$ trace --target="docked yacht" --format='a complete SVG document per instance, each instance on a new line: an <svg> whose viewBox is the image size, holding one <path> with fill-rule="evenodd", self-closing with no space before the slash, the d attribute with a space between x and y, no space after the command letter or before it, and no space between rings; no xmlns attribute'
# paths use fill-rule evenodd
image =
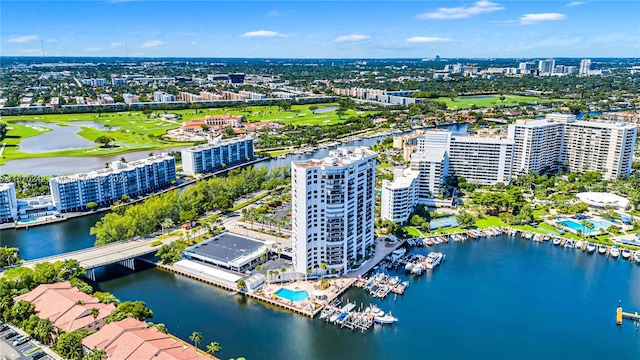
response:
<svg viewBox="0 0 640 360"><path fill-rule="evenodd" d="M366 308L364 312L367 314L370 314L374 316L375 317L383 317L385 314L383 310L382 310L374 304L372 304Z"/></svg>
<svg viewBox="0 0 640 360"><path fill-rule="evenodd" d="M572 240L567 240L564 246L566 248L574 248L574 241Z"/></svg>
<svg viewBox="0 0 640 360"><path fill-rule="evenodd" d="M629 249L623 248L621 254L623 259L628 260L630 259L631 255L631 251Z"/></svg>
<svg viewBox="0 0 640 360"><path fill-rule="evenodd" d="M602 244L598 246L598 252L601 254L605 254L607 250L607 246L603 244Z"/></svg>
<svg viewBox="0 0 640 360"><path fill-rule="evenodd" d="M638 251L635 251L634 256L634 261L640 263L640 250L636 250Z"/></svg>
<svg viewBox="0 0 640 360"><path fill-rule="evenodd" d="M403 256L404 256L406 252L406 248L402 247L395 250L391 253L391 257L392 261L395 261L399 259Z"/></svg>
<svg viewBox="0 0 640 360"><path fill-rule="evenodd" d="M443 254L441 253L432 252L427 256L427 260L426 265L427 269L433 269L438 266L443 258Z"/></svg>
<svg viewBox="0 0 640 360"><path fill-rule="evenodd" d="M553 245L557 245L556 246L561 244L561 238L557 237L556 236L553 240Z"/></svg>
<svg viewBox="0 0 640 360"><path fill-rule="evenodd" d="M417 275L421 275L424 271L425 269L423 265L419 263L418 263L414 265L411 271L412 274Z"/></svg>
<svg viewBox="0 0 640 360"><path fill-rule="evenodd" d="M586 252L591 253L595 252L596 248L596 246L595 244L590 242L590 243L587 244Z"/></svg>
<svg viewBox="0 0 640 360"><path fill-rule="evenodd" d="M382 316L375 316L374 318L374 322L382 324L392 324L398 321L399 320L395 317L394 317L390 312Z"/></svg>
<svg viewBox="0 0 640 360"><path fill-rule="evenodd" d="M584 243L584 241L582 240L580 240L576 242L575 247L577 249L582 250Z"/></svg>
<svg viewBox="0 0 640 360"><path fill-rule="evenodd" d="M618 258L620 255L620 249L615 245L613 245L610 250L610 256L614 258Z"/></svg>

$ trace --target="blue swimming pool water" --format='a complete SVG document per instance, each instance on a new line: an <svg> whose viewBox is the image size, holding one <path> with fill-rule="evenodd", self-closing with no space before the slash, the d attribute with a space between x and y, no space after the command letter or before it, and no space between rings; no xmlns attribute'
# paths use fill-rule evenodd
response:
<svg viewBox="0 0 640 360"><path fill-rule="evenodd" d="M298 291L294 291L284 288L279 288L275 293L277 296L291 301L302 301L309 297L309 293L305 290Z"/></svg>
<svg viewBox="0 0 640 360"><path fill-rule="evenodd" d="M561 224L575 231L589 231L589 229L585 229L582 225L581 223L578 223L572 220L563 220L565 221L560 221L559 224ZM590 230L592 231L596 231L602 228L605 228L611 226L612 224L608 222L604 221L592 220L586 220L594 225L594 228Z"/></svg>

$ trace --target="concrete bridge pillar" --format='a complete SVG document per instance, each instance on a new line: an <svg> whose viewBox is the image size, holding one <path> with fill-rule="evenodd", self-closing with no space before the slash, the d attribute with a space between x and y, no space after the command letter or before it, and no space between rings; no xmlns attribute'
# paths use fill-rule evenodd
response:
<svg viewBox="0 0 640 360"><path fill-rule="evenodd" d="M93 281L96 281L95 269L91 268L93 269L87 269L84 275L87 278Z"/></svg>
<svg viewBox="0 0 640 360"><path fill-rule="evenodd" d="M122 260L117 262L119 265L135 271L135 258L130 258L132 259L128 259Z"/></svg>

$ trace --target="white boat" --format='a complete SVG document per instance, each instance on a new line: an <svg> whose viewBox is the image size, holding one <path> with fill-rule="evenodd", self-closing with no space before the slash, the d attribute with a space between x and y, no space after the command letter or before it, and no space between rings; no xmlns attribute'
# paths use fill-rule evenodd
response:
<svg viewBox="0 0 640 360"><path fill-rule="evenodd" d="M406 252L406 248L402 247L395 250L391 253L391 259L394 261L400 259Z"/></svg>
<svg viewBox="0 0 640 360"><path fill-rule="evenodd" d="M560 245L561 243L561 238L557 237L556 236L553 240L553 245Z"/></svg>
<svg viewBox="0 0 640 360"><path fill-rule="evenodd" d="M598 252L601 254L605 254L607 250L607 246L602 244L598 246Z"/></svg>
<svg viewBox="0 0 640 360"><path fill-rule="evenodd" d="M572 240L567 240L564 246L566 248L574 248L574 241Z"/></svg>
<svg viewBox="0 0 640 360"><path fill-rule="evenodd" d="M398 321L399 320L395 317L394 317L390 312L382 316L378 316L374 317L374 322L382 324L392 324Z"/></svg>
<svg viewBox="0 0 640 360"><path fill-rule="evenodd" d="M376 317L381 317L385 315L384 311L382 310L374 304L371 304L370 306L365 309L365 313L370 314Z"/></svg>
<svg viewBox="0 0 640 360"><path fill-rule="evenodd" d="M334 311L334 309L330 308L324 308L321 313L319 318L323 320L331 315Z"/></svg>
<svg viewBox="0 0 640 360"><path fill-rule="evenodd" d="M586 249L588 253L593 253L596 249L596 245L593 243L588 243Z"/></svg>
<svg viewBox="0 0 640 360"><path fill-rule="evenodd" d="M277 159L286 159L287 157L287 155L283 154L278 156L277 155Z"/></svg>
<svg viewBox="0 0 640 360"><path fill-rule="evenodd" d="M610 252L610 256L614 258L616 258L620 256L620 249L615 245L611 247Z"/></svg>
<svg viewBox="0 0 640 360"><path fill-rule="evenodd" d="M340 312L338 311L336 312L332 315L331 316L329 319L330 322L332 323L336 322L339 316L340 316Z"/></svg>
<svg viewBox="0 0 640 360"><path fill-rule="evenodd" d="M634 261L640 263L640 250L636 250L638 251L635 251L634 256Z"/></svg>
<svg viewBox="0 0 640 360"><path fill-rule="evenodd" d="M427 262L426 263L427 269L433 269L438 266L441 262L443 255L442 253L431 252L428 256L427 258Z"/></svg>
<svg viewBox="0 0 640 360"><path fill-rule="evenodd" d="M407 262L404 268L406 270L404 271L410 272L412 271L413 267L414 266L412 262Z"/></svg>
<svg viewBox="0 0 640 360"><path fill-rule="evenodd" d="M411 273L415 275L421 275L424 271L425 268L424 267L422 264L415 264L412 269Z"/></svg>
<svg viewBox="0 0 640 360"><path fill-rule="evenodd" d="M582 240L580 240L576 242L575 247L577 249L582 250L584 243L584 241Z"/></svg>
<svg viewBox="0 0 640 360"><path fill-rule="evenodd" d="M629 249L624 248L621 253L623 259L627 260L631 257L631 253Z"/></svg>

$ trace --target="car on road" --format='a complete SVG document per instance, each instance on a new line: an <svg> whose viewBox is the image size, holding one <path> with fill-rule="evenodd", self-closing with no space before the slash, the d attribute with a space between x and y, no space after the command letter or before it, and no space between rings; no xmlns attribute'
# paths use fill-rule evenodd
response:
<svg viewBox="0 0 640 360"><path fill-rule="evenodd" d="M4 338L6 339L10 339L18 335L18 333L14 331L10 331L12 332L7 333Z"/></svg>
<svg viewBox="0 0 640 360"><path fill-rule="evenodd" d="M31 355L31 359L34 360L40 359L41 358L47 355L46 354L44 351L41 350Z"/></svg>

